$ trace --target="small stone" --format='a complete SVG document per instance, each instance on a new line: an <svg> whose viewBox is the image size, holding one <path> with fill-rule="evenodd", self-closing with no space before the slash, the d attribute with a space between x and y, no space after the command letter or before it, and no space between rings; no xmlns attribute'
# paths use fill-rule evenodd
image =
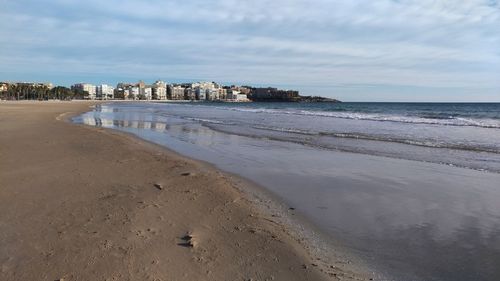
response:
<svg viewBox="0 0 500 281"><path fill-rule="evenodd" d="M188 233L184 236L180 238L186 242L179 244L185 247L189 247L193 248L197 246L197 244L198 244L193 235Z"/></svg>
<svg viewBox="0 0 500 281"><path fill-rule="evenodd" d="M162 190L163 190L163 186L161 184L157 183L154 184L154 185L157 189Z"/></svg>
<svg viewBox="0 0 500 281"><path fill-rule="evenodd" d="M189 172L185 172L180 175L184 176L188 176L192 174Z"/></svg>

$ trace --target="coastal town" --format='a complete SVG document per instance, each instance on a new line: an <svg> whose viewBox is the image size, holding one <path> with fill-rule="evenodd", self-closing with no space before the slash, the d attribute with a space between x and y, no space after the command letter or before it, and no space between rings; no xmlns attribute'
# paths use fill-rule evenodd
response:
<svg viewBox="0 0 500 281"><path fill-rule="evenodd" d="M55 86L51 83L17 82L0 82L0 99L5 100L45 100L52 99L69 100L74 99L97 100L128 100L135 101L139 100L152 101L206 101L239 102L277 101L286 102L337 101L337 100L320 97L302 96L295 90L282 90L277 88L269 87L236 86L237 85L226 86L213 82L177 83L169 83L159 80L151 84L147 84L142 80L136 83L119 82L115 87L106 84L96 85L88 83L78 83L71 86L70 88L62 86Z"/></svg>

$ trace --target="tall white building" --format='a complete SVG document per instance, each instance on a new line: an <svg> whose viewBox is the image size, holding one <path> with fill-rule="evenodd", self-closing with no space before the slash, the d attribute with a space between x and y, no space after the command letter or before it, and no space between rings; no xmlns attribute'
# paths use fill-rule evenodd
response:
<svg viewBox="0 0 500 281"><path fill-rule="evenodd" d="M214 88L211 88L206 90L206 99L209 100L213 101L215 100L219 100L219 90Z"/></svg>
<svg viewBox="0 0 500 281"><path fill-rule="evenodd" d="M196 99L201 100L213 100L218 99L218 92L217 85L216 85L212 82L197 82L199 83L194 83L190 86L194 89L196 94Z"/></svg>
<svg viewBox="0 0 500 281"><path fill-rule="evenodd" d="M195 91L196 95L196 99L201 100L207 100L208 98L208 97L207 93L208 89L200 88L196 88Z"/></svg>
<svg viewBox="0 0 500 281"><path fill-rule="evenodd" d="M153 85L152 90L153 98L159 100L166 100L167 98L167 90L166 83L162 81L156 81Z"/></svg>
<svg viewBox="0 0 500 281"><path fill-rule="evenodd" d="M134 87L129 88L129 92L127 98L128 99L137 100L139 97L139 92L140 94L139 87L134 86Z"/></svg>
<svg viewBox="0 0 500 281"><path fill-rule="evenodd" d="M113 99L114 97L114 88L111 86L104 84L101 85L96 87L96 97L99 99L104 100Z"/></svg>
<svg viewBox="0 0 500 281"><path fill-rule="evenodd" d="M171 88L170 86L171 94L171 99L174 100L183 100L184 98L184 96L185 88L181 86L172 86Z"/></svg>
<svg viewBox="0 0 500 281"><path fill-rule="evenodd" d="M152 98L152 88L150 87L145 87L144 90L144 95L146 100L151 100Z"/></svg>

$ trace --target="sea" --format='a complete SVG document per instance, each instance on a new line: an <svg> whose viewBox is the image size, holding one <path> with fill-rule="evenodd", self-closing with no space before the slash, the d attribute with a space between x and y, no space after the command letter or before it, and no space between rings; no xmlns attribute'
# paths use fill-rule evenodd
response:
<svg viewBox="0 0 500 281"><path fill-rule="evenodd" d="M500 280L500 103L244 103L174 102L164 103L142 102L111 102L96 106L94 110L74 118L74 122L124 131L164 146L184 155L211 163L225 171L239 175L264 187L313 223L322 231L372 268L380 280Z"/></svg>

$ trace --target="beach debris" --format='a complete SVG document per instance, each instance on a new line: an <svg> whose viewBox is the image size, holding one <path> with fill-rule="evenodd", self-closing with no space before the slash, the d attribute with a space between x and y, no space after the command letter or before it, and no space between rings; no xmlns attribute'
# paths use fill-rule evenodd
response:
<svg viewBox="0 0 500 281"><path fill-rule="evenodd" d="M157 189L162 190L163 190L163 186L161 184L157 183L154 184L154 185Z"/></svg>
<svg viewBox="0 0 500 281"><path fill-rule="evenodd" d="M192 174L189 172L185 172L180 174L182 175L180 176L188 176Z"/></svg>
<svg viewBox="0 0 500 281"><path fill-rule="evenodd" d="M293 210L292 211L296 209L294 207L290 207L289 210Z"/></svg>

